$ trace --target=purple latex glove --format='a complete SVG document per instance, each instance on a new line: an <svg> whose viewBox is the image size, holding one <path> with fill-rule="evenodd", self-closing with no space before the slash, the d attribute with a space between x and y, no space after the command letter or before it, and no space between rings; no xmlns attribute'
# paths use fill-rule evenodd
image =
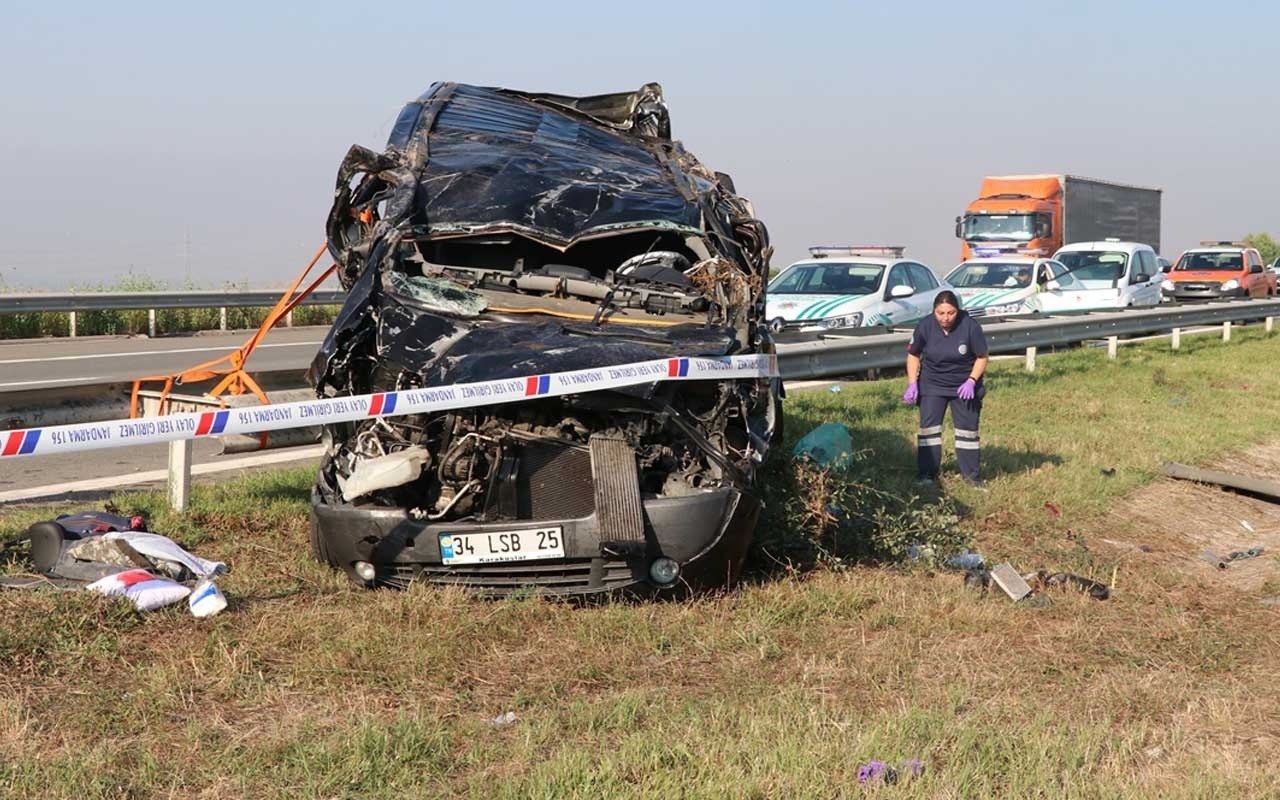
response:
<svg viewBox="0 0 1280 800"><path fill-rule="evenodd" d="M971 377L965 381L957 390L957 397L962 400L969 401L973 400L975 395L976 383Z"/></svg>
<svg viewBox="0 0 1280 800"><path fill-rule="evenodd" d="M914 405L918 401L919 395L917 382L910 382L902 398L903 402L907 404Z"/></svg>

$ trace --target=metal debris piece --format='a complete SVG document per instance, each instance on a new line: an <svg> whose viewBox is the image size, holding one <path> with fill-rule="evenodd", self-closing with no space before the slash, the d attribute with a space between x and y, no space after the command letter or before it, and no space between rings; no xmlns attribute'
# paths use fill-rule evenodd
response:
<svg viewBox="0 0 1280 800"><path fill-rule="evenodd" d="M1219 471L1199 469L1172 462L1166 462L1163 466L1165 473L1176 479L1215 485L1274 503L1280 503L1280 483L1245 476L1241 476Z"/></svg>
<svg viewBox="0 0 1280 800"><path fill-rule="evenodd" d="M1261 547L1255 547L1245 550L1231 552L1225 557L1224 561L1229 562L1257 557L1265 552L1265 549Z"/></svg>
<svg viewBox="0 0 1280 800"><path fill-rule="evenodd" d="M1109 586L1100 582L1069 573L1060 572L1050 575L1042 580L1045 586L1056 587L1073 586L1088 594L1092 597L1099 600L1109 599L1111 591Z"/></svg>
<svg viewBox="0 0 1280 800"><path fill-rule="evenodd" d="M1009 562L1005 562L994 567L991 571L991 579L1014 601L1020 601L1033 591L1030 586Z"/></svg>

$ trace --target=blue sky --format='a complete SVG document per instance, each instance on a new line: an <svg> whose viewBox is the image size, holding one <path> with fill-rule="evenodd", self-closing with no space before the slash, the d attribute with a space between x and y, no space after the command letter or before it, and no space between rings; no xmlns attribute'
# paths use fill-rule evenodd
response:
<svg viewBox="0 0 1280 800"><path fill-rule="evenodd" d="M0 164L8 184L0 199L0 278L11 287L111 283L130 270L174 283L284 285L320 245L337 165L352 142L380 149L400 106L437 79L579 95L632 89L650 80L663 84L677 136L710 167L730 173L772 231L778 267L803 255L810 243L894 242L941 271L959 258L952 224L987 173L1068 172L1165 189L1163 252L1168 257L1203 238L1237 237L1258 229L1280 234L1275 90L1280 61L1261 35L1280 22L1277 6L1228 1L1215 3L853 3L538 3L224 4L194 11L165 4L6 4L0 36L1 101Z"/></svg>

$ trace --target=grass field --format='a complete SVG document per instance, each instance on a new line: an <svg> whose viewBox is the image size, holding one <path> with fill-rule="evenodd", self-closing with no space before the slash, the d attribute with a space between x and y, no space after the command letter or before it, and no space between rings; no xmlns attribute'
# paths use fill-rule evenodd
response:
<svg viewBox="0 0 1280 800"><path fill-rule="evenodd" d="M189 515L175 519L156 493L119 494L118 508L148 513L153 527L234 568L220 583L232 605L220 616L197 622L182 608L138 616L121 604L84 595L9 591L0 600L0 795L22 797L584 797L1280 797L1280 619L1261 599L1280 594L1273 552L1253 561L1250 589L1200 561L1176 524L1196 510L1153 498L1161 460L1206 464L1271 443L1280 413L1280 338L1237 332L1233 343L1188 338L1176 354L1155 343L1123 348L1114 363L1094 349L1043 357L1034 375L1007 361L993 366L983 424L985 495L945 480L946 496L887 502L886 526L960 516L952 525L991 559L1117 581L1112 600L1053 590L1045 602L1020 604L964 588L959 573L869 558L866 544L804 528L804 504L786 496L804 481L781 451L766 474L769 504L748 580L732 590L682 603L623 603L581 609L528 597L492 602L434 589L365 592L309 560L306 543L308 472L284 471L197 489ZM789 440L828 420L844 421L864 451L843 488L869 502L911 494L915 417L900 404L901 381L877 381L794 395L786 402ZM893 786L861 787L857 768L873 758L895 765L919 757L925 775ZM0 536L68 509L0 509ZM1280 515L1257 505L1252 524L1259 536L1280 533Z"/></svg>

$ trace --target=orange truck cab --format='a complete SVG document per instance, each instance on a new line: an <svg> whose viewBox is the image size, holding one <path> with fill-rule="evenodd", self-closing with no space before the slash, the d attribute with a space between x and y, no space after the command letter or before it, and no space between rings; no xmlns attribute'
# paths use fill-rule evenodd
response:
<svg viewBox="0 0 1280 800"><path fill-rule="evenodd" d="M1161 286L1163 299L1170 301L1235 297L1269 297L1277 294L1277 276L1265 267L1259 251L1242 242L1218 241L1204 241L1199 248L1188 249L1165 275Z"/></svg>
<svg viewBox="0 0 1280 800"><path fill-rule="evenodd" d="M956 220L955 235L962 240L962 261L986 257L1050 257L1064 245L1088 241L1103 241L1110 238L1149 245L1159 253L1161 191L1063 174L985 176L979 195Z"/></svg>

